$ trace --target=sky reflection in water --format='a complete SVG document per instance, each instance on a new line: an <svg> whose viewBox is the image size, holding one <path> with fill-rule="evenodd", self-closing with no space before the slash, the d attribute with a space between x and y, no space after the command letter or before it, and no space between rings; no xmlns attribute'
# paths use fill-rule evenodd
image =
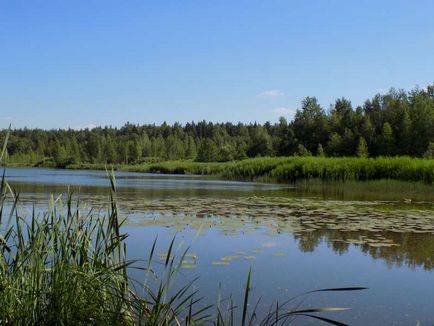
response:
<svg viewBox="0 0 434 326"><path fill-rule="evenodd" d="M422 325L434 323L434 276L432 272L434 257L434 192L432 186L416 184L383 181L360 184L298 184L296 188L280 185L223 181L191 176L168 176L128 173L117 173L118 197L122 211L130 216L125 229L130 235L128 242L130 257L145 258L152 242L158 234L158 252L163 255L176 232L177 244L197 255L196 265L182 270L181 278L200 277L196 285L211 303L215 302L219 282L225 295L232 293L235 299L240 299L248 268L252 267L253 296L262 298L260 307L264 312L273 299L281 301L304 291L326 287L365 286L371 289L363 292L312 295L307 302L308 305L328 305L353 307L351 311L333 315L339 319L355 325L414 324L420 319ZM8 181L19 191L24 202L45 206L48 193L65 193L69 184L89 206L103 207L107 199L109 185L104 171L71 171L40 169L7 169ZM135 273L139 280L143 275Z"/></svg>

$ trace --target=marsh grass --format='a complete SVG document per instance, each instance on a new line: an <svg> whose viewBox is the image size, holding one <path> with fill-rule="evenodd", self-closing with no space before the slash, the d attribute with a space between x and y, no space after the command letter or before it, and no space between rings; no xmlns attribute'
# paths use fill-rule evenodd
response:
<svg viewBox="0 0 434 326"><path fill-rule="evenodd" d="M431 184L434 180L434 160L405 157L389 157L367 158L343 157L339 158L309 157L288 157L286 158L260 158L241 161L227 166L222 172L225 177L230 178L254 179L259 178L268 178L283 182L293 182L303 179L317 179L325 181L363 181L370 180L389 179L405 181L419 181Z"/></svg>
<svg viewBox="0 0 434 326"><path fill-rule="evenodd" d="M190 161L172 161L140 164L136 165L122 165L116 166L116 170L136 172L144 172L168 174L190 174L219 176L227 179L246 180L275 181L291 183L301 180L344 181L361 181L386 179L422 182L429 184L434 182L434 159L428 159L405 157L384 157L368 158L346 157L293 157L262 157L230 162L211 162L207 163ZM101 164L70 165L68 168L79 169L105 169L105 165Z"/></svg>
<svg viewBox="0 0 434 326"><path fill-rule="evenodd" d="M72 321L76 324L107 324L113 321L117 324L122 324L131 318L128 304L129 296L126 269L130 262L125 260L126 250L124 243L125 235L120 233L120 225L117 220L116 211L110 211L106 221L91 214L82 216L78 206L74 207L70 195L64 207L59 198L51 200L50 207L46 212L39 214L34 210L30 216L22 216L18 208L19 194L12 194L13 202L7 215L3 214L7 189L2 181L1 194L1 207L0 284L1 288L0 303L0 313L2 324L19 324L23 325L38 324L46 325Z"/></svg>

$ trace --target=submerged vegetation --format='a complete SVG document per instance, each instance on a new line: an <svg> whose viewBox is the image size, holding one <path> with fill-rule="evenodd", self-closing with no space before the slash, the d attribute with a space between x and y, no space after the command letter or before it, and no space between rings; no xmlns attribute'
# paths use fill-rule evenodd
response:
<svg viewBox="0 0 434 326"><path fill-rule="evenodd" d="M249 308L250 276L249 272L242 305L239 309L232 300L219 301L215 307L204 305L197 291L192 286L194 281L179 285L175 280L177 272L185 263L186 251L176 258L173 240L162 264L153 263L156 241L149 250L149 259L141 265L139 261L127 259L126 234L122 233L123 220L119 218L113 181L111 199L106 216L97 215L91 211L84 211L78 200L74 205L71 193L67 198L66 203L62 204L62 197L51 198L48 211L38 212L34 209L29 216L25 210L21 210L19 198L3 179L0 189L0 324L28 325L35 324L41 325L64 324L85 325L89 324L108 325L199 325L206 322L216 325L277 325L290 323L297 317L309 317L336 325L343 324L320 315L320 313L347 310L343 308L328 307L322 308L302 308L297 300L316 292L333 291L353 291L365 289L358 287L325 289L308 292L279 305L272 306L265 316L258 316L254 308ZM145 283L138 283L131 278L128 271L132 268L144 271Z"/></svg>
<svg viewBox="0 0 434 326"><path fill-rule="evenodd" d="M151 226L156 225L169 227L179 230L191 229L198 230L216 229L226 235L265 233L273 237L279 234L292 234L298 243L299 249L303 252L313 252L324 240L337 253L341 254L347 251L351 245L357 246L364 252L374 258L384 260L389 266L406 264L411 267L421 266L428 271L434 269L434 204L430 202L394 203L377 201L373 202L357 201L328 201L304 198L270 197L254 197L223 198L217 199L194 197L187 201L183 198L170 198L149 201L141 204L137 203L134 207L139 207L141 212L151 213L148 217L132 218L128 223L135 226ZM220 265L228 265L234 260L256 258L256 254L264 251L244 247L242 251L230 251L216 263ZM282 253L268 251L269 255L278 256Z"/></svg>

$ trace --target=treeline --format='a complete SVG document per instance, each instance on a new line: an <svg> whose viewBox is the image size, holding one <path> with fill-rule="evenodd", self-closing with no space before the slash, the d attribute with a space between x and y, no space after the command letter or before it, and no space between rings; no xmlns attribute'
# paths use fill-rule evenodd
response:
<svg viewBox="0 0 434 326"><path fill-rule="evenodd" d="M135 164L167 160L195 160L200 162L229 161L261 156L355 156L363 157L394 156L432 157L434 150L434 84L424 89L417 88L407 92L402 90L398 91L393 89L383 96L379 94L366 101L363 106L353 107L350 101L344 98L337 99L327 111L321 107L315 97L305 97L293 120L289 122L283 117L276 123L259 124L195 122L185 124L139 125L128 123L121 128L105 127L81 130L64 130L16 129L12 131L7 148L7 162L37 165L52 164L58 166L64 166L81 163ZM7 133L3 130L2 137Z"/></svg>

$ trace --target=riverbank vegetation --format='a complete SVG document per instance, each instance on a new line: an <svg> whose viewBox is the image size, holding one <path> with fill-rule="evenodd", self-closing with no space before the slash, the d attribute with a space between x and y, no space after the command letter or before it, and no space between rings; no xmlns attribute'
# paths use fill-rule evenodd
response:
<svg viewBox="0 0 434 326"><path fill-rule="evenodd" d="M430 183L434 182L434 160L405 157L347 158L305 157L294 156L292 157L280 157L274 158L270 157L246 159L241 161L216 163L216 162L175 161L130 165L118 165L115 169L123 171L171 174L185 174L214 175L222 178L236 180L255 180L291 183L301 180L308 180L315 179L325 181L361 181L385 179ZM106 165L100 164L69 165L72 169L104 169Z"/></svg>
<svg viewBox="0 0 434 326"><path fill-rule="evenodd" d="M262 178L267 178L284 182L294 182L300 179L318 179L326 181L346 181L353 180L360 181L382 179L392 179L406 181L423 181L427 183L432 183L434 179L434 161L404 157L352 158L329 158L307 157L293 157L289 158L277 158L272 159L268 158L246 160L232 165L228 165L223 174L228 177L247 179Z"/></svg>
<svg viewBox="0 0 434 326"><path fill-rule="evenodd" d="M176 280L176 275L186 256L186 252L178 254L174 249L174 239L171 243L163 263L157 264L153 261L156 242L149 249L148 262L142 262L128 259L126 241L127 235L122 230L124 219L120 218L117 207L114 180L106 217L87 210L69 193L64 204L61 197L51 199L47 210L41 212L21 210L19 196L13 192L3 178L0 189L0 323L7 325L50 325L57 324L90 325L201 325L206 323L213 325L251 325L256 324L269 325L290 323L295 318L309 317L336 325L344 325L321 315L321 313L341 311L347 309L334 307L316 308L303 308L298 305L306 295L317 292L355 291L365 289L360 287L325 289L308 292L285 303L271 306L269 312L260 317L256 312L256 308L250 308L250 271L248 275L243 302L239 307L230 299L217 302L216 306L206 305L197 290L193 288L194 281L183 284ZM129 274L131 268L143 272L145 282L136 282Z"/></svg>
<svg viewBox="0 0 434 326"><path fill-rule="evenodd" d="M345 98L337 99L327 111L320 106L316 98L308 97L304 99L293 120L289 122L283 118L273 124L269 123L259 124L195 122L185 124L137 125L128 123L121 128L103 127L80 130L58 130L22 129L13 130L8 146L7 162L12 165L65 167L77 164L109 164L126 165L149 164L166 161L226 162L254 157L307 156L350 157L406 156L432 158L434 154L434 84L423 89L417 88L407 92L393 89L384 95L379 94L368 100L361 106L355 107Z"/></svg>

